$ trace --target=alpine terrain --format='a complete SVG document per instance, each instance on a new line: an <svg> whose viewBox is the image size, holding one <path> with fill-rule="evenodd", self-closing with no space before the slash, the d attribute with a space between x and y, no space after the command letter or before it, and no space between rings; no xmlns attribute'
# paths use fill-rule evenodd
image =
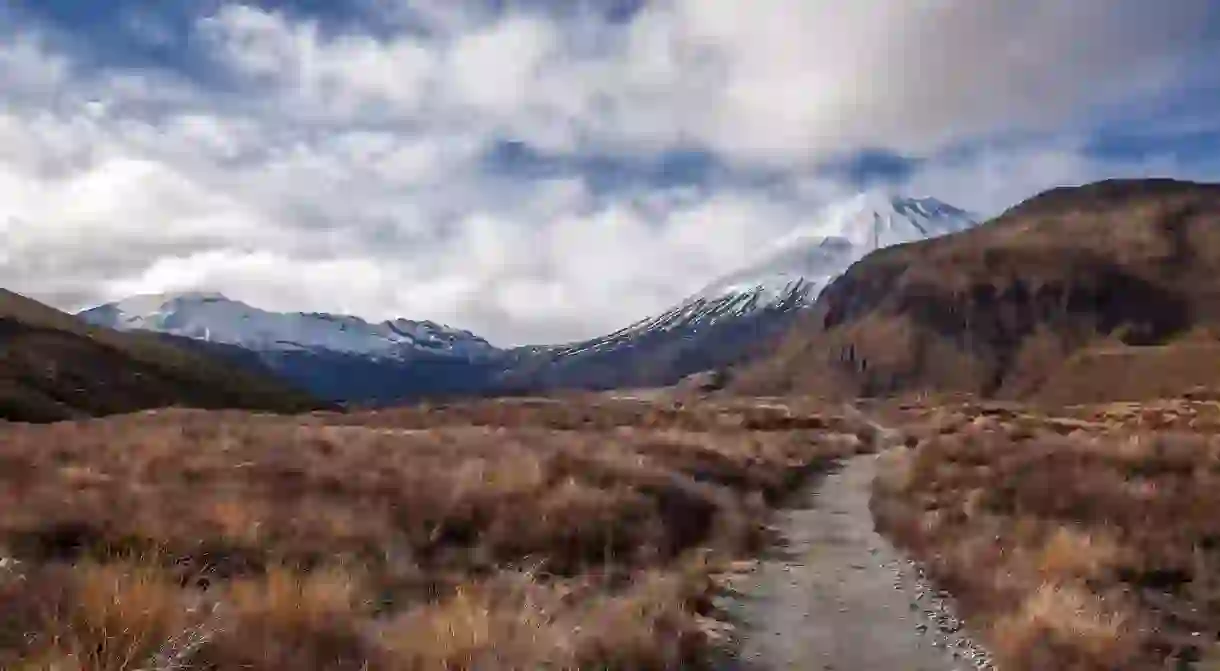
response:
<svg viewBox="0 0 1220 671"><path fill-rule="evenodd" d="M179 405L201 408L242 408L267 411L298 412L323 407L317 400L288 386L254 361L237 362L245 350L221 346L209 353L197 351L190 340L169 335L149 333L121 333L90 326L76 318L18 294L0 289L0 420L25 421L52 421Z"/></svg>
<svg viewBox="0 0 1220 671"><path fill-rule="evenodd" d="M774 354L747 367L737 377L738 390L762 393L811 392L869 396L909 391L945 391L1075 402L1172 397L1217 379L1220 297L1220 186L1169 180L1115 180L1078 187L1061 187L1033 197L970 232L872 254L831 284L808 319L792 332Z"/></svg>
<svg viewBox="0 0 1220 671"><path fill-rule="evenodd" d="M81 419L40 425L0 422L0 668L73 667L88 655L88 668L337 669L572 668L1098 671L1206 668L1220 657L1216 582L1220 457L1220 185L1142 179L1054 189L984 224L939 201L864 196L818 213L813 223L661 316L579 345L499 350L474 335L431 323L264 311L213 293L139 297L85 312L96 326L12 294L0 294L0 419ZM319 404L237 367L267 368L340 394L502 394L514 375L527 384L626 386L705 370L713 387L728 374L728 393L690 399L681 387L638 394L556 394L277 416L261 410L315 410ZM86 416L176 405L225 411L174 409L86 421Z"/></svg>
<svg viewBox="0 0 1220 671"><path fill-rule="evenodd" d="M763 250L751 263L712 282L671 309L603 337L562 346L525 348L525 355L506 378L519 388L616 388L634 386L668 385L696 372L729 366L752 354L760 352L792 325L794 316L814 303L828 283L870 252L884 247L942 236L976 226L978 219L972 214L932 198L910 198L868 192L823 209L806 225Z"/></svg>
<svg viewBox="0 0 1220 671"><path fill-rule="evenodd" d="M291 381L322 397L334 400L387 401L412 398L424 394L469 394L488 389L504 353L474 334L427 321L396 320L371 323L357 317L319 313L281 313L266 311L209 291L138 296L86 310L78 315L92 324L124 331L153 331L194 339L199 347L236 346L240 352L253 352L257 359Z"/></svg>
<svg viewBox="0 0 1220 671"><path fill-rule="evenodd" d="M1220 671L1220 67L1220 0L790 2L786 0L208 0L201 2L0 0L0 671Z"/></svg>
<svg viewBox="0 0 1220 671"><path fill-rule="evenodd" d="M710 283L673 308L608 335L575 344L499 349L475 334L428 321L398 319L372 323L358 317L320 313L281 313L264 310L216 293L192 292L137 296L84 311L79 316L92 324L125 331L152 331L192 339L202 348L230 347L220 353L252 353L257 360L303 388L327 399L360 402L386 402L436 396L479 395L561 389L601 389L669 385L697 372L725 368L766 347L792 325L792 318L815 301L827 284L872 250L945 235L975 226L975 216L933 198L916 199L869 193L826 207L801 228L764 249L751 263Z"/></svg>

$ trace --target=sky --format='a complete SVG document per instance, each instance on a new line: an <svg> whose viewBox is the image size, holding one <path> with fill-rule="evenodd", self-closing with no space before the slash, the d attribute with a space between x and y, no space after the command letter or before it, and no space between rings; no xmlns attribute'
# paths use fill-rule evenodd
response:
<svg viewBox="0 0 1220 671"><path fill-rule="evenodd" d="M762 244L813 223L818 207L868 188L936 198L990 216L1047 188L1113 177L1164 176L1220 182L1220 2L1200 0L855 0L315 0L156 2L149 0L0 0L0 285L70 311L141 293L208 289L266 309L429 319L474 331L499 345L563 342L607 333L661 310L743 264Z"/></svg>

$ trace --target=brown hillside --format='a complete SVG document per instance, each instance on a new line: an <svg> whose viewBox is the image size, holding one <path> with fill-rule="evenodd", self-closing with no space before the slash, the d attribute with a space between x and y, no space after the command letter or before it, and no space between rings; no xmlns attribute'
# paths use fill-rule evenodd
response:
<svg viewBox="0 0 1220 671"><path fill-rule="evenodd" d="M0 419L19 421L51 421L83 416L110 414L173 405L212 408L226 407L278 411L303 411L319 406L313 399L270 378L175 345L167 339L150 334L126 334L87 326L75 318L17 294L0 289Z"/></svg>
<svg viewBox="0 0 1220 671"><path fill-rule="evenodd" d="M1216 335L1220 326L1220 186L1165 180L1118 180L1050 191L1021 204L977 229L943 238L881 250L858 263L829 287L810 316L786 338L775 355L740 372L737 390L770 393L793 390L838 395L881 395L906 391L958 391L1005 397L1051 397L1057 401L1135 398L1178 393L1200 385L1220 385L1220 345Z"/></svg>

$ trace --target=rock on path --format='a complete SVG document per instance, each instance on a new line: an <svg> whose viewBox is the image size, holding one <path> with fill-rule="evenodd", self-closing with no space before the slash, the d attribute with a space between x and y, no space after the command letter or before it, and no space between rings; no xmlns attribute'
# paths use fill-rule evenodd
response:
<svg viewBox="0 0 1220 671"><path fill-rule="evenodd" d="M876 532L868 505L876 466L876 455L856 456L814 485L809 508L784 512L775 524L786 538L786 545L761 563L757 570L733 581L733 590L740 595L726 606L736 623L739 652L735 661L723 666L738 669L799 669L853 671L952 671L978 668L974 664L947 651L946 643L921 615L920 583L908 561Z"/></svg>

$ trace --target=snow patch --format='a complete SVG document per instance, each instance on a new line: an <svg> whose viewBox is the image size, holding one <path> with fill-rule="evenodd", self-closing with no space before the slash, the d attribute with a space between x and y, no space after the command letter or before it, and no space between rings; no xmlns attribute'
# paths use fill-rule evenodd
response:
<svg viewBox="0 0 1220 671"><path fill-rule="evenodd" d="M326 350L382 358L403 358L422 352L466 358L478 358L500 352L485 340L467 331L452 328L429 321L398 320L371 323L358 317L323 313L282 313L266 311L212 292L185 292L136 296L84 311L79 316L90 323L119 330L148 330L202 340L236 345L256 351Z"/></svg>

